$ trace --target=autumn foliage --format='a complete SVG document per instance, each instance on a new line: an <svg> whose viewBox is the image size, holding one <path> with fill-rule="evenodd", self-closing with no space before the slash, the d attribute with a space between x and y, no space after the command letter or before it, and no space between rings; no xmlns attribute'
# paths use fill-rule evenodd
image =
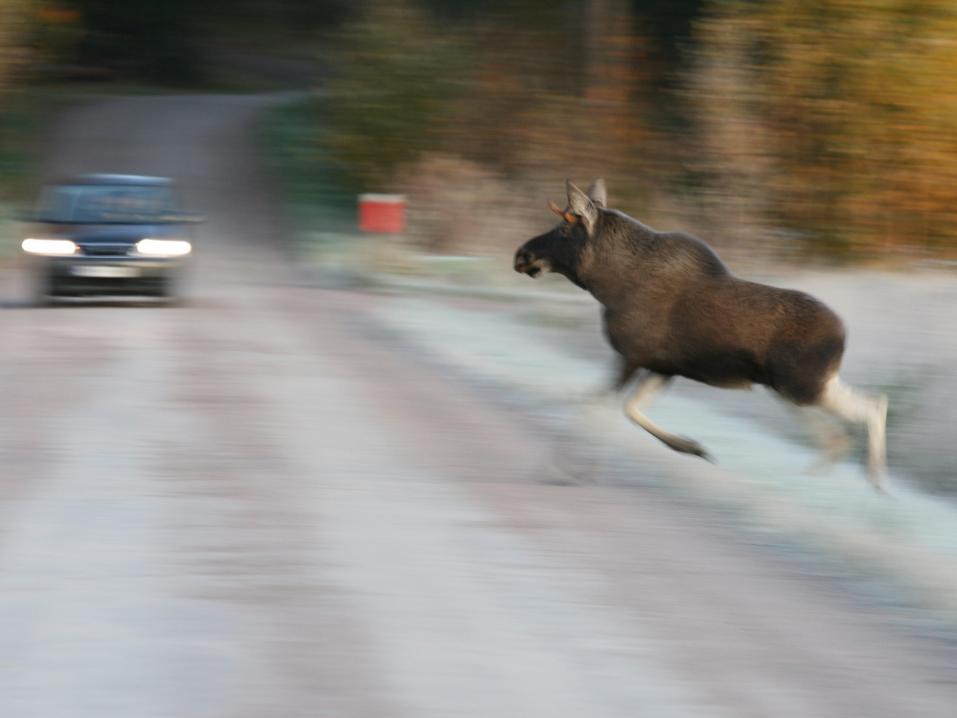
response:
<svg viewBox="0 0 957 718"><path fill-rule="evenodd" d="M202 76L203 35L235 14L247 25L277 14L299 28L324 28L312 41L326 73L313 109L311 131L296 151L314 165L334 169L348 191L395 191L409 194L423 221L416 239L432 249L481 251L497 241L477 218L507 214L514 233L522 222L541 225L541 208L567 175L584 182L597 174L608 178L614 203L658 227L694 230L724 249L777 256L812 255L853 259L955 254L957 240L957 6L950 0L668 0L364 0L350 4L342 0L212 0L201 7L182 0L0 0L0 90L11 77L29 78L28 66L99 68L103 77L186 81Z"/></svg>
<svg viewBox="0 0 957 718"><path fill-rule="evenodd" d="M957 242L957 10L946 0L913 3L885 0L746 1L684 3L693 16L688 37L668 64L656 50L658 37L639 3L607 1L573 3L492 3L490 10L449 18L414 4L375 3L347 29L330 89L323 143L343 169L368 188L407 191L422 183L415 168L442 167L447 183L451 157L463 164L463 176L496 176L504 194L534 197L563 176L610 176L617 203L652 221L702 231L713 241L779 255L807 253L850 258L951 252Z"/></svg>
<svg viewBox="0 0 957 718"><path fill-rule="evenodd" d="M19 70L26 64L28 57L28 51L26 45L26 39L31 22L31 12L36 4L26 0L0 0L0 91L8 87L12 79L16 78Z"/></svg>
<svg viewBox="0 0 957 718"><path fill-rule="evenodd" d="M714 185L737 206L751 206L767 225L787 230L810 250L873 256L896 250L941 253L957 247L957 30L957 7L945 0L915 3L892 0L819 0L799 3L777 0L763 3L723 3L698 29L699 62L688 89L699 118L704 157Z"/></svg>

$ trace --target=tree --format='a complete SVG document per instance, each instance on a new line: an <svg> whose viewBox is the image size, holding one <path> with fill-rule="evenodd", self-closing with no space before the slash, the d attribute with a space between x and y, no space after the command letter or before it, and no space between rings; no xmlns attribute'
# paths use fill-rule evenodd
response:
<svg viewBox="0 0 957 718"><path fill-rule="evenodd" d="M817 0L799 3L780 0L758 3L734 0L722 4L699 28L700 56L691 91L699 109L709 167L719 191L739 198L754 190L759 209L769 221L798 233L813 250L855 252L905 247L930 249L953 248L957 239L957 98L957 9L947 0L916 3L899 0Z"/></svg>
<svg viewBox="0 0 957 718"><path fill-rule="evenodd" d="M28 54L25 41L31 12L33 5L29 0L0 0L0 90L9 86L10 82L16 78L20 70L25 66Z"/></svg>
<svg viewBox="0 0 957 718"><path fill-rule="evenodd" d="M381 3L375 6L364 16L344 28L338 39L338 50L331 64L337 69L328 83L321 143L333 160L363 188L377 190L394 189L395 170L436 144L438 128L450 105L466 86L460 78L467 74L468 46L443 32L426 12L414 4Z"/></svg>

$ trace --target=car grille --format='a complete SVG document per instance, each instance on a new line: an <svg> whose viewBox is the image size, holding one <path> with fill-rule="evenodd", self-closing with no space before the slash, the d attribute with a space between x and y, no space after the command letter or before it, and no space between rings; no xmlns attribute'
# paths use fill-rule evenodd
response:
<svg viewBox="0 0 957 718"><path fill-rule="evenodd" d="M81 250L84 255L95 256L126 256L133 245L126 243L94 243L86 244L80 243Z"/></svg>

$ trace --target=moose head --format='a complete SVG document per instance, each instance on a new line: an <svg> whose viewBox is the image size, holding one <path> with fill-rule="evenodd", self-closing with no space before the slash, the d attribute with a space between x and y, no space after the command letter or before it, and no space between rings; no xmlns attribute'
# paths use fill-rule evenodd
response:
<svg viewBox="0 0 957 718"><path fill-rule="evenodd" d="M555 272L563 275L578 284L577 273L582 251L586 242L600 231L601 213L607 202L607 194L604 181L597 178L586 193L566 179L567 204L564 210L553 202L549 202L550 210L562 220L548 232L533 238L521 246L515 254L514 267L517 272L536 278L547 272Z"/></svg>

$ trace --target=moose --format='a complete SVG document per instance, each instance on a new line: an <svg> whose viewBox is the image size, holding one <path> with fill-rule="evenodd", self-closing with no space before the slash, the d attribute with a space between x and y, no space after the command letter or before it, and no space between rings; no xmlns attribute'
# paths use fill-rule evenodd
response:
<svg viewBox="0 0 957 718"><path fill-rule="evenodd" d="M605 182L598 178L586 192L566 180L567 204L564 209L549 201L549 208L561 218L555 228L524 243L514 255L514 269L535 279L547 272L558 273L594 296L603 307L604 334L620 360L612 391L621 392L638 377L637 386L624 405L628 418L675 451L712 459L699 442L668 433L645 415L650 403L677 375L720 388L745 388L763 384L797 407L817 407L847 424L866 427L868 438L868 477L876 491L884 491L886 396L870 397L849 386L838 376L847 337L841 319L825 305L806 293L752 282L734 276L708 244L686 233L657 231L620 211L608 208ZM824 456L835 462L849 446L844 430L829 435Z"/></svg>

